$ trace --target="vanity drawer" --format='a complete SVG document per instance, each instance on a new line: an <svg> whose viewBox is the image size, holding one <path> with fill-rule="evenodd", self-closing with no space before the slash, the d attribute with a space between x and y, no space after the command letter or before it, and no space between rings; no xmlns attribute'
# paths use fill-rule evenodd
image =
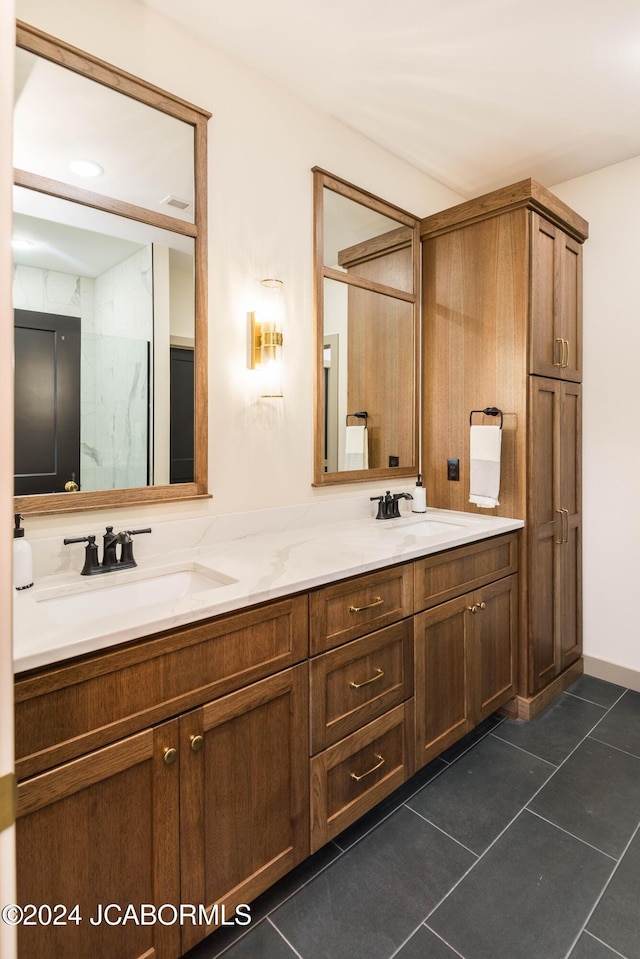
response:
<svg viewBox="0 0 640 959"><path fill-rule="evenodd" d="M410 619L383 629L316 657L310 664L311 704L312 725L311 732L311 752L316 754L413 695L413 623Z"/></svg>
<svg viewBox="0 0 640 959"><path fill-rule="evenodd" d="M310 604L310 644L312 654L333 648L411 615L413 608L413 573L411 563L346 580L311 593L309 598Z"/></svg>
<svg viewBox="0 0 640 959"><path fill-rule="evenodd" d="M415 562L415 612L427 609L517 571L518 565L518 537L515 532L428 556Z"/></svg>
<svg viewBox="0 0 640 959"><path fill-rule="evenodd" d="M412 773L413 701L411 700L396 707L359 730L311 759L311 851L314 852L406 781Z"/></svg>
<svg viewBox="0 0 640 959"><path fill-rule="evenodd" d="M308 658L308 609L306 596L299 596L161 634L116 648L18 677L15 684L16 718L16 770L22 779L247 685Z"/></svg>

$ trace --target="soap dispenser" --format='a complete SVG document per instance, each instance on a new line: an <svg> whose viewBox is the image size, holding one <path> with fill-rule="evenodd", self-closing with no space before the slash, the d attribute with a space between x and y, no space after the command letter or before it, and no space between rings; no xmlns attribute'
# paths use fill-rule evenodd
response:
<svg viewBox="0 0 640 959"><path fill-rule="evenodd" d="M426 491L422 484L421 474L418 474L416 485L413 496L413 501L412 512L419 513L423 513L427 511L426 496Z"/></svg>
<svg viewBox="0 0 640 959"><path fill-rule="evenodd" d="M23 518L21 514L15 514L15 521L13 551L13 574L14 586L16 590L23 590L33 586L32 559L32 552L30 544L24 538L24 530L20 525Z"/></svg>

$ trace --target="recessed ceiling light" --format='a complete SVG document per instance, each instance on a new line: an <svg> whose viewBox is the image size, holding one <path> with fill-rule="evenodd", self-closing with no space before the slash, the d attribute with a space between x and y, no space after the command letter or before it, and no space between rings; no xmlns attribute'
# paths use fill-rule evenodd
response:
<svg viewBox="0 0 640 959"><path fill-rule="evenodd" d="M88 160L72 160L69 165L70 169L79 176L88 177L96 177L102 175L104 171L103 167L94 161Z"/></svg>
<svg viewBox="0 0 640 959"><path fill-rule="evenodd" d="M12 247L16 250L23 251L35 248L36 244L35 242L26 238L18 237L14 237L12 240Z"/></svg>

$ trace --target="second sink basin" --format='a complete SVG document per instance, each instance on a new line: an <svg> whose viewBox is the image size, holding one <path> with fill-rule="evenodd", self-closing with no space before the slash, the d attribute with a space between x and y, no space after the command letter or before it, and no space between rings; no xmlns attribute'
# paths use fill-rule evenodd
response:
<svg viewBox="0 0 640 959"><path fill-rule="evenodd" d="M128 574L108 573L96 578L96 582L87 582L76 592L42 598L37 600L39 606L58 624L65 625L89 619L106 618L131 610L154 605L158 603L177 600L189 595L194 595L237 582L236 580L216 571L194 564L169 571L159 571L122 582L108 582L110 576L123 576Z"/></svg>
<svg viewBox="0 0 640 959"><path fill-rule="evenodd" d="M387 531L400 535L425 536L438 535L444 533L453 533L456 529L460 529L465 524L459 523L442 522L437 520L421 520L402 526L397 526Z"/></svg>

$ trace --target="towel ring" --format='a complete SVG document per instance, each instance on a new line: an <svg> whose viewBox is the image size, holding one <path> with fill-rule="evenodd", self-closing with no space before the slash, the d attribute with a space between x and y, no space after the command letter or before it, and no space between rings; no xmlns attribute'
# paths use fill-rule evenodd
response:
<svg viewBox="0 0 640 959"><path fill-rule="evenodd" d="M356 417L365 420L365 428L367 425L368 413L365 411L361 411L359 412L355 412L350 414L346 414L346 424L348 427L348 421L350 417Z"/></svg>
<svg viewBox="0 0 640 959"><path fill-rule="evenodd" d="M472 410L470 413L470 427L472 424L472 418L475 413L491 416L500 416L500 430L503 426L503 414L501 410L496 407L488 407L483 410Z"/></svg>

